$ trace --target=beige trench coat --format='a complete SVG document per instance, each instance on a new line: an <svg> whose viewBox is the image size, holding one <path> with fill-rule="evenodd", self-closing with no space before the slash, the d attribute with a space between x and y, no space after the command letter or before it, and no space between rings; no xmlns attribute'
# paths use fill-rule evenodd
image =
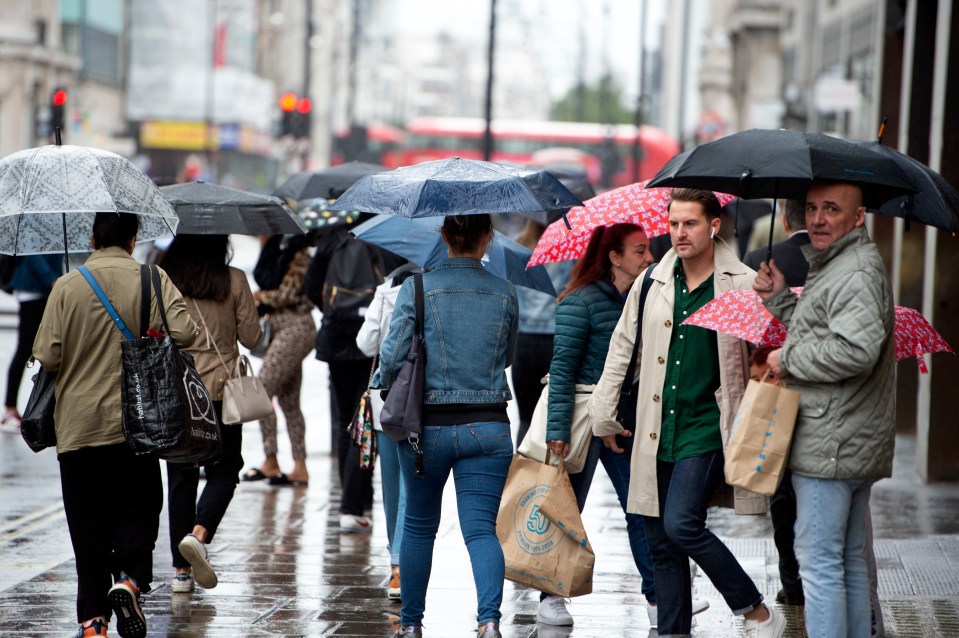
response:
<svg viewBox="0 0 959 638"><path fill-rule="evenodd" d="M674 298L673 271L677 256L672 248L654 269L643 318L642 340L636 372L639 376L637 399L637 424L631 459L631 472L627 509L631 513L658 517L660 513L657 484L656 463L662 418L661 396L665 379L667 358L672 328ZM614 331L602 376L589 402L589 411L593 432L600 437L624 431L616 417L619 394L633 348L636 321L643 273L629 293L622 316ZM746 343L739 339L719 333L718 340L721 386L716 396L720 406L720 425L724 446L728 440L732 425L749 377L748 351ZM729 248L717 240L714 255L714 295L718 296L727 290L751 288L756 272L743 265ZM739 514L765 514L766 497L742 489L725 486L713 504L731 507Z"/></svg>

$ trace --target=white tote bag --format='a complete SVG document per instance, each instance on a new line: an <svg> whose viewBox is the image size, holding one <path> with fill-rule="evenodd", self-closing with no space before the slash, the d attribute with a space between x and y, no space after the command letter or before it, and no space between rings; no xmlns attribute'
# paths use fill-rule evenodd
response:
<svg viewBox="0 0 959 638"><path fill-rule="evenodd" d="M582 471L592 437L587 406L595 385L576 384L573 409L570 426L570 448L565 460L565 467L568 473L574 474ZM525 457L546 463L547 452L546 441L549 387L548 374L542 380L545 384L543 390L534 410L530 427L517 451ZM550 464L558 467L558 456L550 455Z"/></svg>

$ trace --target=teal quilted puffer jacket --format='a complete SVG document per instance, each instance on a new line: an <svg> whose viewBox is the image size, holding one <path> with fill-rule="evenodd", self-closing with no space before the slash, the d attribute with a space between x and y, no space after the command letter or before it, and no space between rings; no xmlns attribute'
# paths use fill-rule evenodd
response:
<svg viewBox="0 0 959 638"><path fill-rule="evenodd" d="M622 313L625 299L609 281L599 281L578 289L563 298L558 304L556 314L556 327L553 356L550 368L550 385L547 426L547 440L570 441L569 431L574 401L574 389L576 384L596 384L602 375L611 337Z"/></svg>

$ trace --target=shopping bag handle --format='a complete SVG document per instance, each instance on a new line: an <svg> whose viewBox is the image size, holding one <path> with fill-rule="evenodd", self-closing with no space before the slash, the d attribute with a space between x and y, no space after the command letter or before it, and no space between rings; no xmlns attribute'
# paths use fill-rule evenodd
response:
<svg viewBox="0 0 959 638"><path fill-rule="evenodd" d="M557 455L558 461L557 466L560 471L566 472L565 464L565 460L563 455ZM550 459L552 452L547 445L545 458L544 463L546 464L550 464Z"/></svg>

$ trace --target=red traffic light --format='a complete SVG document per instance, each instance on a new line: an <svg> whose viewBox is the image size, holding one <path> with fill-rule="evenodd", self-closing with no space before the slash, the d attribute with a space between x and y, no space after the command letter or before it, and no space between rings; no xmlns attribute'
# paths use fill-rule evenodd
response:
<svg viewBox="0 0 959 638"><path fill-rule="evenodd" d="M58 89L53 93L52 100L52 104L55 106L63 106L66 102L68 96L66 90L62 89Z"/></svg>
<svg viewBox="0 0 959 638"><path fill-rule="evenodd" d="M299 99L296 105L296 109L299 113L303 114L307 114L311 112L312 106L312 101L308 98L304 97Z"/></svg>
<svg viewBox="0 0 959 638"><path fill-rule="evenodd" d="M279 105L282 111L287 112L292 112L297 106L298 102L298 98L296 94L291 92L286 92L281 95L279 99Z"/></svg>

